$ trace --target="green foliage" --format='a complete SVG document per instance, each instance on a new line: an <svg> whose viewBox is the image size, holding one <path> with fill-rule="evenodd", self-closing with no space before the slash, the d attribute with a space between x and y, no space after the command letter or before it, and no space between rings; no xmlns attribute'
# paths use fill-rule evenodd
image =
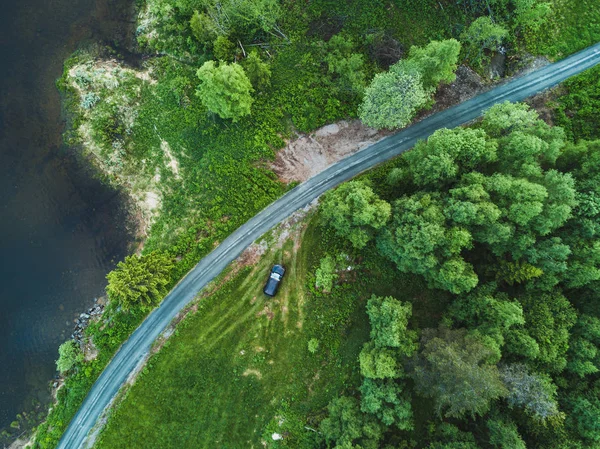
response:
<svg viewBox="0 0 600 449"><path fill-rule="evenodd" d="M597 112L600 108L600 68L593 68L585 72L567 80L561 85L564 91L554 101L550 106L553 106L556 124L564 128L570 140L576 140L583 139L590 140L600 138L600 125L597 119Z"/></svg>
<svg viewBox="0 0 600 449"><path fill-rule="evenodd" d="M506 395L507 391L502 382L496 366L487 362L494 353L474 336L468 334L463 330L452 330L445 328L438 329L426 329L422 331L421 348L415 359L413 370L410 374L414 381L416 390L420 395L434 399L437 412L445 416L458 418L485 414L490 408L490 402Z"/></svg>
<svg viewBox="0 0 600 449"><path fill-rule="evenodd" d="M507 295L496 291L496 285L490 284L479 287L467 296L459 297L450 305L447 314L455 327L463 327L478 332L482 335L491 337L498 347L502 347L507 335L514 332L513 326L525 324L522 306L518 302L510 300Z"/></svg>
<svg viewBox="0 0 600 449"><path fill-rule="evenodd" d="M385 348L377 347L372 341L364 345L359 355L360 369L362 375L367 378L374 379L382 379L403 377L403 370L398 361L396 352L389 348Z"/></svg>
<svg viewBox="0 0 600 449"><path fill-rule="evenodd" d="M396 263L400 271L421 274L432 286L446 289L456 294L469 291L477 285L478 279L471 265L466 263L460 256L462 249L471 247L471 236L465 228L448 228L443 211L443 207L437 195L423 194L416 194L410 197L404 197L394 202L393 219L378 239L378 247L382 253Z"/></svg>
<svg viewBox="0 0 600 449"><path fill-rule="evenodd" d="M220 35L215 40L213 44L213 52L214 58L220 61L232 61L235 56L236 44L230 41L226 36Z"/></svg>
<svg viewBox="0 0 600 449"><path fill-rule="evenodd" d="M365 76L364 57L362 54L353 52L355 46L352 39L338 34L333 36L327 43L327 51L325 59L328 65L329 72L338 76L338 81L340 88L344 91L354 92L359 94L363 92L365 88Z"/></svg>
<svg viewBox="0 0 600 449"><path fill-rule="evenodd" d="M253 50L248 53L248 55L241 63L244 68L245 72L253 86L255 90L260 90L270 86L271 70L269 64L262 61L257 51Z"/></svg>
<svg viewBox="0 0 600 449"><path fill-rule="evenodd" d="M59 358L56 362L56 366L58 371L62 373L68 372L70 370L77 364L81 363L83 361L84 357L78 345L74 341L70 340L65 342L60 345L58 350L59 354Z"/></svg>
<svg viewBox="0 0 600 449"><path fill-rule="evenodd" d="M317 350L319 346L319 340L315 338L311 338L308 343L308 351L313 354L316 353Z"/></svg>
<svg viewBox="0 0 600 449"><path fill-rule="evenodd" d="M588 441L592 443L596 443L600 442L600 400L596 397L590 397L580 396L575 398L572 405L572 412L570 416L579 435L580 435Z"/></svg>
<svg viewBox="0 0 600 449"><path fill-rule="evenodd" d="M398 429L406 431L414 429L413 416L410 402L402 391L400 384L391 380L378 381L369 378L365 378L360 388L361 394L361 410L366 413L372 414L378 417L382 423L389 427L395 425Z"/></svg>
<svg viewBox="0 0 600 449"><path fill-rule="evenodd" d="M596 373L600 371L600 354L598 348L600 344L600 319L589 315L579 315L570 337L568 355L567 370L581 377Z"/></svg>
<svg viewBox="0 0 600 449"><path fill-rule="evenodd" d="M501 263L496 274L496 280L505 282L509 285L519 284L524 283L533 279L538 278L543 275L543 271L540 269L524 261L521 260L516 262L508 261L501 261Z"/></svg>
<svg viewBox="0 0 600 449"><path fill-rule="evenodd" d="M251 95L253 89L251 84L242 67L238 64L234 63L230 64L222 63L217 67L213 61L207 61L203 65L196 73L201 82L196 91L202 102L207 109L223 118L227 119L231 118L235 122L240 118L250 114L250 109L253 102Z"/></svg>
<svg viewBox="0 0 600 449"><path fill-rule="evenodd" d="M535 360L552 372L561 372L567 364L566 353L569 346L569 331L575 323L577 316L572 304L562 295L558 292L522 296L520 300L524 313L526 325L525 330L539 344L539 353Z"/></svg>
<svg viewBox="0 0 600 449"><path fill-rule="evenodd" d="M357 248L362 248L374 237L375 231L383 227L389 218L390 212L390 205L378 197L369 186L360 181L353 181L344 184L324 196L321 206L321 215L324 222L334 228L339 236L346 238Z"/></svg>
<svg viewBox="0 0 600 449"><path fill-rule="evenodd" d="M422 75L410 65L400 61L387 72L377 74L365 91L364 99L359 109L359 116L362 122L371 127L392 129L401 128L409 124L417 111L427 104L430 94L422 85Z"/></svg>
<svg viewBox="0 0 600 449"><path fill-rule="evenodd" d="M158 252L153 252L140 257L135 255L126 257L124 261L118 263L116 268L107 275L108 284L106 290L110 299L120 305L125 312L135 308L139 308L143 310L148 310L157 304L167 292L167 287L171 285L171 274L173 266L172 258L169 254Z"/></svg>
<svg viewBox="0 0 600 449"><path fill-rule="evenodd" d="M330 255L328 254L320 260L320 264L316 271L315 276L315 286L322 289L326 293L331 292L334 280L339 277L336 271L336 260Z"/></svg>
<svg viewBox="0 0 600 449"><path fill-rule="evenodd" d="M404 303L392 297L378 297L374 295L367 301L367 312L371 326L371 338L376 347L382 348L385 347L397 348L398 352L403 355L409 357L413 354L417 347L416 343L417 335L415 331L407 329L409 319L412 315L412 305L409 303Z"/></svg>
<svg viewBox="0 0 600 449"><path fill-rule="evenodd" d="M454 39L439 41L433 41L424 47L411 47L408 59L415 66L422 77L423 86L425 90L436 89L440 83L449 83L455 80L456 76L457 62L461 47L460 43Z"/></svg>
<svg viewBox="0 0 600 449"><path fill-rule="evenodd" d="M490 435L489 440L490 443L493 447L501 449L526 449L525 443L519 434L516 424L509 420L497 419L489 418L486 423Z"/></svg>
<svg viewBox="0 0 600 449"><path fill-rule="evenodd" d="M487 16L482 16L473 21L467 29L462 33L461 38L465 43L467 58L468 56L470 63L478 67L488 59L485 51L496 51L501 45L508 35L508 30L501 25L493 22L491 18Z"/></svg>
<svg viewBox="0 0 600 449"><path fill-rule="evenodd" d="M358 401L351 397L342 396L331 401L328 407L329 416L321 422L320 429L326 441L337 443L337 447L353 447L352 444L357 443L361 443L361 447L377 447L372 445L378 441L381 437L381 430L380 425L367 415L360 412Z"/></svg>

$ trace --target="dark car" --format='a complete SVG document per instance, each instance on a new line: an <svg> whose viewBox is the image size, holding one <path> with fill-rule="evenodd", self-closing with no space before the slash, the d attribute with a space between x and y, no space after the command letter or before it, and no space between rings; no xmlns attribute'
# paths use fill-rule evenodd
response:
<svg viewBox="0 0 600 449"><path fill-rule="evenodd" d="M276 292L285 272L285 268L278 264L273 266L268 280L263 290L266 295L271 296L275 296Z"/></svg>

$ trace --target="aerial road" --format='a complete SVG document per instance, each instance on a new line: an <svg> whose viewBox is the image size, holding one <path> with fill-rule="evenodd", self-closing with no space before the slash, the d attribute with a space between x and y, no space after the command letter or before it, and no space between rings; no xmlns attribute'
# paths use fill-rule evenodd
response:
<svg viewBox="0 0 600 449"><path fill-rule="evenodd" d="M182 308L195 298L199 291L212 280L250 244L281 221L328 190L347 180L412 148L418 140L424 139L440 128L453 128L476 119L494 104L507 101L517 102L558 84L568 78L594 66L600 62L600 43L556 63L551 64L488 91L460 104L430 116L407 128L330 166L317 175L288 192L235 231L215 249L198 263L170 292L157 309L153 311L123 345L99 377L60 440L58 449L77 449L83 446L89 432L126 380L148 353L152 344Z"/></svg>

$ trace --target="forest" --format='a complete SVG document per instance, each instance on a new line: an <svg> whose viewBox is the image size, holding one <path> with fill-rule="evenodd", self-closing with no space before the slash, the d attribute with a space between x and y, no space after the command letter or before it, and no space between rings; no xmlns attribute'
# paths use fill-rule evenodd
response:
<svg viewBox="0 0 600 449"><path fill-rule="evenodd" d="M308 227L306 245L312 248L295 280L295 288L307 293L295 311L307 317L297 342L287 341L288 355L302 360L297 379L272 403L262 405L253 386L239 390L244 401L255 398L258 419L240 430L253 431L227 443L224 429L197 435L186 417L170 420L170 413L139 420L140 429L131 430L131 417L165 404L152 385L154 372L168 372L164 392L178 393L184 411L198 399L185 395L186 388L206 386L200 379L201 372L225 403L227 386L214 376L234 363L223 353L215 357L215 372L205 371L211 359L206 353L190 378L168 377L182 361L172 348L191 348L194 323L200 329L220 298L225 304L241 279L237 277L207 300L207 309L184 321L172 344L166 345L111 416L98 447L135 447L148 432L160 432L143 447L232 447L265 443L270 447L325 448L593 448L600 444L600 312L596 304L600 275L599 217L600 135L597 117L600 93L596 68L561 85L543 105L548 124L527 104L499 104L487 112L482 120L466 128L440 130L403 156L324 195ZM70 115L66 142L80 146L108 183L129 192L142 217L143 250L124 259L107 277L108 304L101 320L91 323L85 332L99 354L87 361L76 343L63 343L57 366L66 379L47 418L38 428L33 448L53 448L88 391L122 342L198 260L243 223L294 185L281 182L269 164L287 141L335 121L357 119L371 128L395 130L408 125L436 106L438 88L455 81L458 66L466 67L490 84L499 78L490 68L495 57L504 57L507 77L527 67L535 54L557 60L600 40L600 4L595 0L381 1L201 0L139 0L137 9L136 52L144 56L142 65L131 63L111 45L96 45L80 50L67 61L59 83ZM321 365L327 371L311 399L305 393ZM350 259L357 275L345 276L341 267ZM276 372L272 381L286 382L284 372ZM253 362L267 363L258 353Z"/></svg>

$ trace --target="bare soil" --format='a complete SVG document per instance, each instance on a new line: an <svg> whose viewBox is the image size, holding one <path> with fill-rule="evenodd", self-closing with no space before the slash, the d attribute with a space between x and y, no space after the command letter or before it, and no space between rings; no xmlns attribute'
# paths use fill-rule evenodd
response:
<svg viewBox="0 0 600 449"><path fill-rule="evenodd" d="M396 132L388 130L377 130L366 126L358 120L345 121L345 120L317 129L314 133L300 135L295 139L288 142L284 148L280 150L270 168L274 171L282 182L288 183L294 181L302 182L317 174L330 165ZM474 96L483 91L486 85L480 76L470 69L464 66L460 66L457 71L457 76L454 82L440 87L435 97L435 104L433 108L417 116L415 122L426 116L462 102Z"/></svg>

